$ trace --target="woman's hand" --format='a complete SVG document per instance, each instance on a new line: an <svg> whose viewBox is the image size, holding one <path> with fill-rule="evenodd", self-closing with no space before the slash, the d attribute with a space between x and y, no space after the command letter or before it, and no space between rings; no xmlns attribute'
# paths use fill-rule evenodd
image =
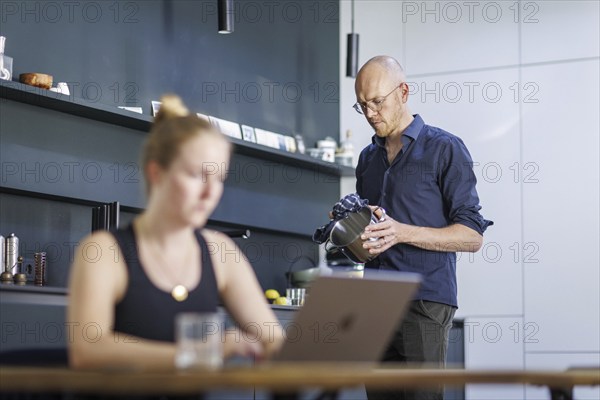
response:
<svg viewBox="0 0 600 400"><path fill-rule="evenodd" d="M251 357L257 361L261 361L270 358L279 351L283 342L283 338L280 331L273 326L271 331L267 333L263 332L244 332L236 328L228 329L225 333L225 338L223 351L224 353L224 358L229 358L234 356ZM269 335L264 338L257 336L263 334Z"/></svg>
<svg viewBox="0 0 600 400"><path fill-rule="evenodd" d="M258 359L262 358L264 353L262 343L259 341L254 340L250 333L243 332L238 329L228 329L225 333L225 339L223 348L224 358L226 359L234 356L251 357Z"/></svg>

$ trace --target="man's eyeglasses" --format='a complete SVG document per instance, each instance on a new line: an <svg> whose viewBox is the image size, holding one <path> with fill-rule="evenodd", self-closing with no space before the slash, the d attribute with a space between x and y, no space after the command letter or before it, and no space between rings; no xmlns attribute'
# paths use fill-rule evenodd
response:
<svg viewBox="0 0 600 400"><path fill-rule="evenodd" d="M397 89L402 86L400 85L396 86L393 90L386 95L385 96L374 99L367 102L358 102L353 105L353 108L360 114L365 114L369 108L372 112L379 112L382 108L384 103L388 96L389 96Z"/></svg>

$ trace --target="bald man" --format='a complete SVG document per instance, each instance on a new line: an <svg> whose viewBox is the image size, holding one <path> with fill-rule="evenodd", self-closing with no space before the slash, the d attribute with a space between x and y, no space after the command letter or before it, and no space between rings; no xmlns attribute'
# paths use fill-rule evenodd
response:
<svg viewBox="0 0 600 400"><path fill-rule="evenodd" d="M409 90L404 72L397 60L387 56L378 56L368 61L359 71L355 84L357 102L354 107L358 113L363 114L374 131L371 144L361 151L356 171L357 193L371 204L383 207L389 215L384 222L368 226L363 235L363 246L378 257L366 265L367 268L421 273L423 279L421 287L384 355L383 362L403 362L440 367L445 365L449 330L457 307L456 252L475 252L480 249L485 229L494 222L483 219L479 212L480 208L470 154L461 139L441 129L427 125L419 115L413 115L407 105ZM431 391L411 392L375 392L368 390L369 399L443 399L443 387ZM368 238L378 238L375 242Z"/></svg>

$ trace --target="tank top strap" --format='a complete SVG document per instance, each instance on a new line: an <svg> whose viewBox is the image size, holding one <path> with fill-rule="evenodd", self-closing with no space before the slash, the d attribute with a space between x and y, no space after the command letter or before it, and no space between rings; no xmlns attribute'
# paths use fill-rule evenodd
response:
<svg viewBox="0 0 600 400"><path fill-rule="evenodd" d="M132 224L129 224L126 228L111 230L110 232L114 237L117 243L125 262L129 276L133 273L143 272L139 259L139 255L135 235Z"/></svg>
<svg viewBox="0 0 600 400"><path fill-rule="evenodd" d="M200 248L200 259L202 271L200 282L196 290L200 291L209 299L219 299L218 287L214 270L214 266L212 261L211 252L207 242L200 230L195 230L195 235ZM215 309L218 304L214 304Z"/></svg>

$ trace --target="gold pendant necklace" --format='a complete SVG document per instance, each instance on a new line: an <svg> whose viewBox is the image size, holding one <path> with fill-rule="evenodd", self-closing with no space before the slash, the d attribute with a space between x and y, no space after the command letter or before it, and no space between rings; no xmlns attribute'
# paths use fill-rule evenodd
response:
<svg viewBox="0 0 600 400"><path fill-rule="evenodd" d="M172 289L171 294L171 295L176 301L181 302L187 299L189 293L186 287L180 284L178 284Z"/></svg>
<svg viewBox="0 0 600 400"><path fill-rule="evenodd" d="M177 283L173 287L170 292L171 296L174 300L178 302L182 302L186 300L189 296L189 292L187 288L182 284ZM162 264L167 265L169 264L164 257L161 252L155 251L152 246L147 246L152 249L151 252L155 254L161 261ZM193 252L191 246L184 258L184 262L189 261ZM166 277L168 277L164 269L161 269L162 274Z"/></svg>

